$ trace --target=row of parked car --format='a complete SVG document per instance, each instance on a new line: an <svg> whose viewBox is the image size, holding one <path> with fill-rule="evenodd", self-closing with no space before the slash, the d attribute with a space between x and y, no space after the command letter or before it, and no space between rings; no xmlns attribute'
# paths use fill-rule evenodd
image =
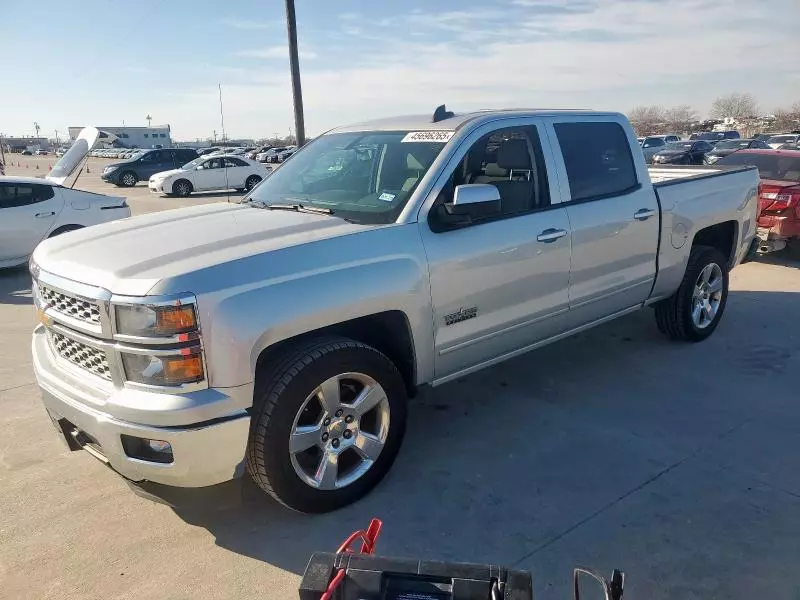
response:
<svg viewBox="0 0 800 600"><path fill-rule="evenodd" d="M246 157L226 152L218 153L214 152L199 156L196 150L189 148L160 149L140 150L122 161L106 165L101 176L103 180L121 187L132 187L141 181L147 182L150 191L159 194L188 196L194 192L233 189L240 191L249 191L271 172L271 168Z"/></svg>
<svg viewBox="0 0 800 600"><path fill-rule="evenodd" d="M740 138L738 132L709 132L694 134L689 140L682 140L673 134L642 137L638 141L647 162L654 164L680 164L689 165L714 164L722 158L737 151L745 149L800 149L800 133L778 134L762 134L746 139Z"/></svg>

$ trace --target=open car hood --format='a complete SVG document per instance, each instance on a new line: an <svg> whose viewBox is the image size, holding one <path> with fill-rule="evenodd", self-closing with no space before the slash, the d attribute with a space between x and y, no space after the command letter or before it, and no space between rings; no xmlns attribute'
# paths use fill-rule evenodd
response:
<svg viewBox="0 0 800 600"><path fill-rule="evenodd" d="M112 142L117 138L112 134L101 131L94 127L85 127L80 133L74 142L67 151L55 164L47 176L46 179L57 184L62 185L73 175L77 176L84 161L88 154L94 147L99 140L102 139L107 142Z"/></svg>

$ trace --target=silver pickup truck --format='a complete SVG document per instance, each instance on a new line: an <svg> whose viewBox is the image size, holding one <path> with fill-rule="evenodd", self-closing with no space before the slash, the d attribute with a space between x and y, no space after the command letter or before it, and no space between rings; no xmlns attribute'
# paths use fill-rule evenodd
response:
<svg viewBox="0 0 800 600"><path fill-rule="evenodd" d="M440 107L433 116L395 118L334 129L307 145L240 201L173 210L100 225L42 242L30 263L40 321L32 340L35 371L48 415L71 449L85 449L148 494L168 498L171 492L234 482L247 473L261 489L289 507L304 512L328 511L356 501L389 471L403 440L408 399L424 384L437 386L644 307L654 307L657 327L674 340L701 341L716 329L725 310L729 273L754 247L758 178L756 168L647 168L630 125L621 114L584 111L507 110L455 115Z"/></svg>

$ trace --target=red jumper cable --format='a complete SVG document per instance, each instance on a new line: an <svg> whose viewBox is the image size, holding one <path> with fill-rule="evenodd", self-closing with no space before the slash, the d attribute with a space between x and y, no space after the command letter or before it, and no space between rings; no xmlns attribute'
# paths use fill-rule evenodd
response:
<svg viewBox="0 0 800 600"><path fill-rule="evenodd" d="M382 521L374 517L366 530L358 530L351 534L341 545L337 550L337 554L351 554L355 551L350 547L356 540L361 539L362 543L359 551L360 554L374 554L375 545L382 529ZM320 600L332 600L335 591L341 583L345 576L345 569L340 568L330 582L325 592L321 595Z"/></svg>

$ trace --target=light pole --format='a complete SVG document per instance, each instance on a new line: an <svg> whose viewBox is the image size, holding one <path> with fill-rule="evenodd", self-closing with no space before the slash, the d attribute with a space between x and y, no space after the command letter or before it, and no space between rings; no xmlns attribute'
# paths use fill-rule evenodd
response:
<svg viewBox="0 0 800 600"><path fill-rule="evenodd" d="M152 118L149 114L146 117L147 122L148 120L148 128L152 127L151 126L151 122Z"/></svg>
<svg viewBox="0 0 800 600"><path fill-rule="evenodd" d="M59 142L58 133L59 133L57 129L56 128L55 133L56 149L60 148L59 147Z"/></svg>
<svg viewBox="0 0 800 600"><path fill-rule="evenodd" d="M290 66L293 95L296 140L297 146L302 147L305 141L304 122L302 95L299 66L296 28L295 5L294 0L286 0L286 15L288 39L290 56Z"/></svg>
<svg viewBox="0 0 800 600"><path fill-rule="evenodd" d="M35 122L33 123L36 134L37 141L38 141L39 135L40 126L39 126L38 122Z"/></svg>

